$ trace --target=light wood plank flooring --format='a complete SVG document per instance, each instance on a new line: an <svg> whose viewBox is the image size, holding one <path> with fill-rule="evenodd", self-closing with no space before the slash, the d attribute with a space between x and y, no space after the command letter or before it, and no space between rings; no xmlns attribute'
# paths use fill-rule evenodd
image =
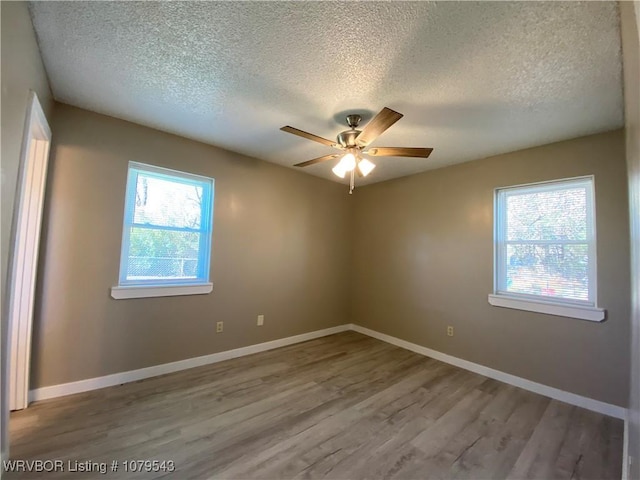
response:
<svg viewBox="0 0 640 480"><path fill-rule="evenodd" d="M568 478L619 479L621 475L623 421L558 402L448 365L352 332L347 332L288 347L134 383L33 404L29 409L11 414L11 459L60 459L64 461L101 462L154 459L174 461L177 469L174 473L124 473L121 464L117 472L22 474L10 473L5 478L161 478L190 479L213 478L307 479L316 478L351 479L397 478L404 479L451 478L493 479L498 478Z"/></svg>

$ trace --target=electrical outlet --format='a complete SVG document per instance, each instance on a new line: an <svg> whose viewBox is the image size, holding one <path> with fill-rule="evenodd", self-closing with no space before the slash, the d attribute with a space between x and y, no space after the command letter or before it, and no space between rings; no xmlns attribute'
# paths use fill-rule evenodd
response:
<svg viewBox="0 0 640 480"><path fill-rule="evenodd" d="M454 327L452 326L448 326L447 329L447 335L451 337L454 336Z"/></svg>
<svg viewBox="0 0 640 480"><path fill-rule="evenodd" d="M216 333L220 333L223 332L223 322L221 321L216 323Z"/></svg>
<svg viewBox="0 0 640 480"><path fill-rule="evenodd" d="M257 318L257 326L263 326L264 324L264 315L258 315Z"/></svg>

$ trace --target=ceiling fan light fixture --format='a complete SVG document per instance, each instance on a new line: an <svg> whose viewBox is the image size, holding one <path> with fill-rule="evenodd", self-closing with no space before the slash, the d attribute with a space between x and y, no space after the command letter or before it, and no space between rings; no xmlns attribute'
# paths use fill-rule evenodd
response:
<svg viewBox="0 0 640 480"><path fill-rule="evenodd" d="M343 156L338 165L342 167L340 168L346 172L348 172L353 171L356 166L356 160L355 156L351 153L348 153Z"/></svg>
<svg viewBox="0 0 640 480"><path fill-rule="evenodd" d="M342 166L342 162L339 162L337 165L332 168L332 172L337 176L341 178L345 178L346 173L346 169L345 171Z"/></svg>
<svg viewBox="0 0 640 480"><path fill-rule="evenodd" d="M365 158L362 158L358 163L358 169L362 175L366 177L376 166L376 165L372 163L372 162Z"/></svg>

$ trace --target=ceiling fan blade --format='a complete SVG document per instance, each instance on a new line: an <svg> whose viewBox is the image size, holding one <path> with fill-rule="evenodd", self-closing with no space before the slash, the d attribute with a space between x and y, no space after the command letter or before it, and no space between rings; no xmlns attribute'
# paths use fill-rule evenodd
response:
<svg viewBox="0 0 640 480"><path fill-rule="evenodd" d="M303 167L330 160L338 157L342 155L340 154L329 154L331 155L327 155L303 162L294 165L294 166L299 167Z"/></svg>
<svg viewBox="0 0 640 480"><path fill-rule="evenodd" d="M382 156L415 157L428 158L434 148L414 148L392 147L374 147L363 153L373 156Z"/></svg>
<svg viewBox="0 0 640 480"><path fill-rule="evenodd" d="M363 129L356 139L358 144L362 146L366 146L372 142L385 131L400 119L404 116L403 115L388 108L384 107Z"/></svg>
<svg viewBox="0 0 640 480"><path fill-rule="evenodd" d="M335 142L301 130L295 128L290 126L283 126L280 130L314 141L325 145L333 147L340 148Z"/></svg>

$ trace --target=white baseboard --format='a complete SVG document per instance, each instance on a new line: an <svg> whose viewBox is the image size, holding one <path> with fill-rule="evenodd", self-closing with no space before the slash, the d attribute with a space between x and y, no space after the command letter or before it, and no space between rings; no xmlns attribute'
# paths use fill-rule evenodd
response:
<svg viewBox="0 0 640 480"><path fill-rule="evenodd" d="M235 358L265 351L306 341L350 330L350 325L346 324L334 327L249 346L169 363L88 379L57 385L39 388L29 391L29 397L30 401L44 400L136 381L148 378L215 363Z"/></svg>
<svg viewBox="0 0 640 480"><path fill-rule="evenodd" d="M350 329L377 339L420 354L505 383L527 390L573 405L620 419L626 420L628 412L626 408L603 402L545 385L462 359L403 340L351 323Z"/></svg>
<svg viewBox="0 0 640 480"><path fill-rule="evenodd" d="M346 331L352 330L414 352L505 383L596 412L625 420L625 433L626 427L627 409L545 385L465 360L403 340L354 324L347 324L338 326L263 343L150 367L57 385L34 389L29 392L30 402L64 396L131 382L223 361L298 343Z"/></svg>

